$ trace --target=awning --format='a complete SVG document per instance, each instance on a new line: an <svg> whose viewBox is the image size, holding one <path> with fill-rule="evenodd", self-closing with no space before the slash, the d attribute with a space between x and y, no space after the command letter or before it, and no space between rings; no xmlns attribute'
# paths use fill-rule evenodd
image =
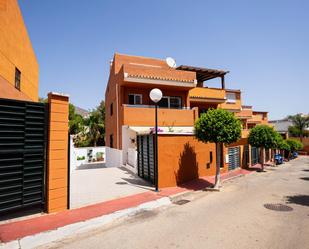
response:
<svg viewBox="0 0 309 249"><path fill-rule="evenodd" d="M194 127L192 126L187 127L183 126L179 127L181 126L173 127L159 126L158 129L158 134L185 134L192 135ZM138 134L149 134L155 131L155 129L154 127L146 126L128 126L128 129L130 129L134 131Z"/></svg>

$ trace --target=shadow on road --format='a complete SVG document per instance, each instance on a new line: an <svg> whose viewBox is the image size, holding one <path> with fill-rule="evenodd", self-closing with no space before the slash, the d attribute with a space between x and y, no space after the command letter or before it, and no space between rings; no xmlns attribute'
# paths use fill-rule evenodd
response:
<svg viewBox="0 0 309 249"><path fill-rule="evenodd" d="M309 206L309 195L297 195L293 196L288 196L286 197L287 201L287 203L291 204L295 204L305 206Z"/></svg>
<svg viewBox="0 0 309 249"><path fill-rule="evenodd" d="M105 163L87 163L89 164L84 164L77 167L77 170L94 169L103 168L108 168L105 165Z"/></svg>
<svg viewBox="0 0 309 249"><path fill-rule="evenodd" d="M309 169L305 169L302 171L306 172L309 172Z"/></svg>
<svg viewBox="0 0 309 249"><path fill-rule="evenodd" d="M298 178L306 181L309 181L309 177L300 177L302 178Z"/></svg>

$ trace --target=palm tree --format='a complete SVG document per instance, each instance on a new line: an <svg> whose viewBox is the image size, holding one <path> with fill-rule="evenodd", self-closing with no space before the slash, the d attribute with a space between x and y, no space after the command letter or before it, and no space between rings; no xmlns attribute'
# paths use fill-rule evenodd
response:
<svg viewBox="0 0 309 249"><path fill-rule="evenodd" d="M88 136L91 142L94 146L97 146L97 144L101 137L104 137L104 133L105 129L104 128L103 117L100 111L94 110L86 121L86 125L88 126Z"/></svg>
<svg viewBox="0 0 309 249"><path fill-rule="evenodd" d="M305 116L301 114L295 114L297 115L292 115L287 118L292 121L294 129L298 131L297 132L299 135L301 142L303 137L303 136L307 127L309 127L309 116Z"/></svg>

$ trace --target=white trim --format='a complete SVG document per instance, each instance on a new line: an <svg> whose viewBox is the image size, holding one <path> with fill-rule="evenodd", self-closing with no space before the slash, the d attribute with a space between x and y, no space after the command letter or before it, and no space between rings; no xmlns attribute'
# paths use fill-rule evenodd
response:
<svg viewBox="0 0 309 249"><path fill-rule="evenodd" d="M148 67L161 68L163 67L156 65L154 65L147 64L135 63L131 62L128 64L135 65Z"/></svg>
<svg viewBox="0 0 309 249"><path fill-rule="evenodd" d="M51 92L48 94L56 95L57 96L68 97L69 99L70 95L68 94L55 92Z"/></svg>
<svg viewBox="0 0 309 249"><path fill-rule="evenodd" d="M130 76L129 78L128 73L124 73L124 81L127 82L141 83L145 84L146 83L160 85L166 85L184 87L193 87L196 85L193 81L192 83L179 81L169 80L153 79L143 78L139 78Z"/></svg>
<svg viewBox="0 0 309 249"><path fill-rule="evenodd" d="M171 127L165 126L161 126L157 128L161 131L158 132L159 135L193 135L194 133L194 127L192 126L175 126ZM122 127L125 127L132 130L138 134L150 134L151 130L155 127L147 126L130 126L126 125Z"/></svg>

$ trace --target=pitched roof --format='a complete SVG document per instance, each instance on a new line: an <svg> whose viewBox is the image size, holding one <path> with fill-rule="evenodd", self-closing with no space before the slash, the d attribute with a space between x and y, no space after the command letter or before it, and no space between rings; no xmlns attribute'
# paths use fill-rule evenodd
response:
<svg viewBox="0 0 309 249"><path fill-rule="evenodd" d="M269 121L269 123L271 123L276 131L281 132L288 132L288 128L293 125L292 122L293 121L285 120L277 120L273 121Z"/></svg>
<svg viewBox="0 0 309 249"><path fill-rule="evenodd" d="M193 72L182 71L173 69L174 68L169 68L155 67L146 65L124 64L123 67L124 73L126 73L128 77L141 78L148 79L165 80L176 81L185 82L189 82L194 83L196 78L196 74Z"/></svg>

